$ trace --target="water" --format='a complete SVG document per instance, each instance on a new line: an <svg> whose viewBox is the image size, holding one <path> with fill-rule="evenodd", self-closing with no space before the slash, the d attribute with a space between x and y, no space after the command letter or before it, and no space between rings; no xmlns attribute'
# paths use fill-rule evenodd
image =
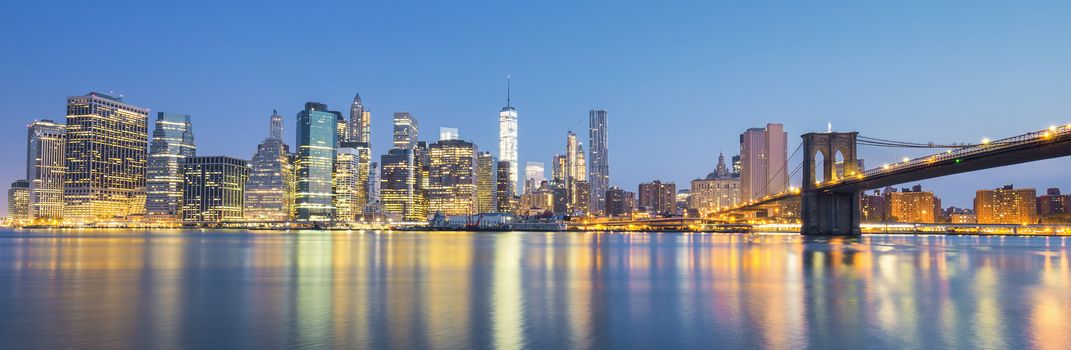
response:
<svg viewBox="0 0 1071 350"><path fill-rule="evenodd" d="M67 348L473 348L802 348L1067 348L1071 342L1071 238L900 236L870 236L859 239L811 239L780 235L533 233L308 233L295 234L187 231L149 234L126 232L0 232L0 347L16 349Z"/></svg>

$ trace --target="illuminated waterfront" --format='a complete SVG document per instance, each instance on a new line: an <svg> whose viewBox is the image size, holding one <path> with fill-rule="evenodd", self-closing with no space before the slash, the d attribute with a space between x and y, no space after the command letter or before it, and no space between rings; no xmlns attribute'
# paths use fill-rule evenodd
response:
<svg viewBox="0 0 1071 350"><path fill-rule="evenodd" d="M1062 348L1071 342L1071 275L1069 237L867 236L860 238L805 238L800 236L663 233L388 233L304 232L299 234L186 231L146 234L127 231L15 232L0 233L0 332L9 348L282 348L324 346L370 348L607 347L628 348L725 346L730 348L849 347L882 348L956 347L965 348Z"/></svg>

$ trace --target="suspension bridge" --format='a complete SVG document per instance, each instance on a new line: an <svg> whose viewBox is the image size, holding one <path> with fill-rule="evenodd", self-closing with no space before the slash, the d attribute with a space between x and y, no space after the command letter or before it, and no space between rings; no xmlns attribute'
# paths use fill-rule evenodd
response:
<svg viewBox="0 0 1071 350"><path fill-rule="evenodd" d="M860 197L864 191L933 178L1071 155L1071 124L992 141L987 139L979 143L944 144L907 142L868 137L852 132L807 133L802 135L802 142L788 159L801 155L801 163L786 177L773 176L762 192L768 194L734 206L717 211L712 215L719 216L764 210L773 204L798 201L802 235L860 235L861 202ZM866 169L860 153L860 148L868 148L879 152L868 152L868 161L878 160L882 164ZM799 174L800 186L789 186L788 182ZM897 159L888 159L895 153L914 153ZM777 175L789 168L787 161ZM777 178L784 179L783 183L774 183Z"/></svg>

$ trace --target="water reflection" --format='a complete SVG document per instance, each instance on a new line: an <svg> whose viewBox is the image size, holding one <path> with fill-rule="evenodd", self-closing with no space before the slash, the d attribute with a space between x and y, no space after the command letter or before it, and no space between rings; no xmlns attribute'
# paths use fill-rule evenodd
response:
<svg viewBox="0 0 1071 350"><path fill-rule="evenodd" d="M718 347L737 348L854 347L881 348L955 347L1056 349L1071 344L1071 259L1068 237L871 236L860 238L805 239L797 236L763 235L552 233L422 233L302 232L294 234L225 232L21 232L0 232L0 333L11 348L57 348L324 347L461 349L466 348Z"/></svg>

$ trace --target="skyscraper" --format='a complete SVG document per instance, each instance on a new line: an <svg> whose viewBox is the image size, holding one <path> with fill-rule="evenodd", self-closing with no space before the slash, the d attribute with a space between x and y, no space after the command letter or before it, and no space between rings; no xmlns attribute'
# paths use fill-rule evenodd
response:
<svg viewBox="0 0 1071 350"><path fill-rule="evenodd" d="M63 217L63 203L64 175L66 171L65 158L65 139L66 129L64 125L55 123L51 120L35 120L28 127L27 166L26 170L29 187L29 219L34 220L57 220Z"/></svg>
<svg viewBox="0 0 1071 350"><path fill-rule="evenodd" d="M92 222L126 217L130 215L144 213L146 156L148 140L147 125L148 110L124 103L121 98L94 92L82 96L69 97L67 101L67 114L66 169L64 185L64 219L74 222Z"/></svg>
<svg viewBox="0 0 1071 350"><path fill-rule="evenodd" d="M350 111L350 124L349 128L350 132L350 141L356 142L371 143L370 133L371 129L370 127L371 113L363 105L359 92L355 96L352 103Z"/></svg>
<svg viewBox="0 0 1071 350"><path fill-rule="evenodd" d="M245 186L245 197L243 215L247 220L262 222L289 222L294 214L294 198L295 184L293 166L290 160L289 148L282 139L283 131L283 123L282 116L273 111L270 121L270 128L268 136L258 147L250 163L250 174Z"/></svg>
<svg viewBox="0 0 1071 350"><path fill-rule="evenodd" d="M428 152L430 165L429 169L428 200L429 212L447 215L470 215L475 213L477 209L476 157L477 151L476 146L470 142L459 140L443 140L430 145Z"/></svg>
<svg viewBox="0 0 1071 350"><path fill-rule="evenodd" d="M396 149L414 149L418 138L418 122L409 112L396 112L394 115L393 140L393 147Z"/></svg>
<svg viewBox="0 0 1071 350"><path fill-rule="evenodd" d="M8 220L13 224L21 225L27 223L30 219L30 185L28 180L17 180L11 184L8 193Z"/></svg>
<svg viewBox="0 0 1071 350"><path fill-rule="evenodd" d="M249 175L249 167L245 160L222 156L196 156L186 158L183 167L184 180L182 218L184 223L196 225L210 225L233 221L239 221L243 220L244 196L244 188Z"/></svg>
<svg viewBox="0 0 1071 350"><path fill-rule="evenodd" d="M298 221L310 221L321 222L333 220L333 200L332 178L338 142L337 122L341 115L337 112L328 111L325 104L314 102L305 103L305 109L297 114L297 147L295 167L297 184L295 202L297 212L296 217Z"/></svg>
<svg viewBox="0 0 1071 350"><path fill-rule="evenodd" d="M342 222L352 222L357 220L357 216L362 212L364 207L367 203L367 177L369 160L367 156L367 148L364 143L348 142L342 142L338 149L333 178L335 219Z"/></svg>
<svg viewBox="0 0 1071 350"><path fill-rule="evenodd" d="M567 197L567 211L571 214L584 214L588 206L588 198L584 194L590 194L590 189L581 189L580 187L588 185L587 178L587 168L582 145L579 142L575 133L571 131L567 132L566 152L564 158L557 161L564 161L563 168L564 183Z"/></svg>
<svg viewBox="0 0 1071 350"><path fill-rule="evenodd" d="M532 193L539 188L542 182L546 181L544 163L540 162L526 162L525 173L525 193Z"/></svg>
<svg viewBox="0 0 1071 350"><path fill-rule="evenodd" d="M511 106L509 79L507 76L507 104L502 109L499 114L499 159L509 163L511 181L516 189L518 169L518 115L517 110Z"/></svg>
<svg viewBox="0 0 1071 350"><path fill-rule="evenodd" d="M502 213L507 213L512 212L515 206L514 193L516 192L514 188L515 183L511 181L509 163L504 161L497 161L495 181L496 181L495 206L495 211Z"/></svg>
<svg viewBox="0 0 1071 350"><path fill-rule="evenodd" d="M176 223L182 220L180 213L182 207L183 193L183 176L182 172L185 159L196 155L196 148L190 115L159 112L155 121L155 126L149 152L146 173L146 220L154 222L169 223Z"/></svg>
<svg viewBox="0 0 1071 350"><path fill-rule="evenodd" d="M776 194L787 190L791 169L787 169L787 134L781 124L770 123L764 128L750 128L740 136L741 178L741 190L742 202L763 197L769 194Z"/></svg>
<svg viewBox="0 0 1071 350"><path fill-rule="evenodd" d="M495 181L495 162L491 152L479 152L477 155L475 172L477 187L477 213L489 213L497 210L497 206L495 200L497 193L497 185Z"/></svg>
<svg viewBox="0 0 1071 350"><path fill-rule="evenodd" d="M590 188L590 210L597 215L604 215L606 210L606 193L609 188L609 175L607 121L607 110L591 110L589 113L589 139L590 155L589 159L590 165L588 168L589 173L588 180Z"/></svg>
<svg viewBox="0 0 1071 350"><path fill-rule="evenodd" d="M420 179L418 166L416 162L414 149L395 149L389 150L387 154L381 156L380 185L379 196L385 213L397 220L420 221L427 219L427 214L423 209L419 183Z"/></svg>

